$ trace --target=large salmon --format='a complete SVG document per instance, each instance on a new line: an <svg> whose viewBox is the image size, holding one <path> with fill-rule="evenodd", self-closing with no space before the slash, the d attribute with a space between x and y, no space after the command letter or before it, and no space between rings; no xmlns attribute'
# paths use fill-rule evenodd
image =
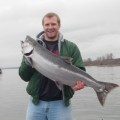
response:
<svg viewBox="0 0 120 120"><path fill-rule="evenodd" d="M103 82L95 80L92 76L78 68L68 62L61 57L52 53L44 47L41 45L39 43L29 36L27 36L25 41L21 41L22 52L31 65L33 67L42 74L52 80L56 82L57 83L61 83L69 86L73 86L76 82L77 81L79 80L84 82L86 86L91 87L94 89L97 94L99 100L102 106L103 104L104 106L105 99L107 95L113 88L118 87L118 85L113 83Z"/></svg>

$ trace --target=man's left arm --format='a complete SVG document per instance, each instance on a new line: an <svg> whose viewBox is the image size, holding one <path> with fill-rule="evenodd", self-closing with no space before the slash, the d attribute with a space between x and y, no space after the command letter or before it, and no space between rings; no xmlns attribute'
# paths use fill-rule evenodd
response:
<svg viewBox="0 0 120 120"><path fill-rule="evenodd" d="M71 56L73 59L72 64L77 67L81 69L82 70L86 71L82 57L79 49L77 46L78 45L74 45L72 52L72 56ZM70 87L75 91L76 91L84 88L85 86L85 85L82 81L78 80L77 80L76 84Z"/></svg>

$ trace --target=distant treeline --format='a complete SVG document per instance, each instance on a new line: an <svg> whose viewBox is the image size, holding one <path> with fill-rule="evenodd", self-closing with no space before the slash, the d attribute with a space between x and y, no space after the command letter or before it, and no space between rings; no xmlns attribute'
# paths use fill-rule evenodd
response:
<svg viewBox="0 0 120 120"><path fill-rule="evenodd" d="M85 60L84 61L85 65L88 66L99 66L103 65L108 66L120 66L120 58L114 59L114 57L112 53L110 53L103 56L99 57L97 57L96 60L91 60L93 59L89 58Z"/></svg>

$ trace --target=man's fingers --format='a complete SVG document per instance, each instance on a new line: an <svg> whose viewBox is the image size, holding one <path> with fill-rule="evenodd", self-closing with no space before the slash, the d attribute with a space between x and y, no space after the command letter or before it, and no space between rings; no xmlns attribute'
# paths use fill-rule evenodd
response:
<svg viewBox="0 0 120 120"><path fill-rule="evenodd" d="M72 89L75 91L79 90L84 88L85 84L81 81L78 80L74 86L72 86Z"/></svg>

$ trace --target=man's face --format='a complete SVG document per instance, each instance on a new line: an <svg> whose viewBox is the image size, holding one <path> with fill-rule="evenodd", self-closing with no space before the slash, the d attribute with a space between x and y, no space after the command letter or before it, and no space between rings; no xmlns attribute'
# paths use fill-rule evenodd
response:
<svg viewBox="0 0 120 120"><path fill-rule="evenodd" d="M45 16L43 26L45 34L45 39L52 40L58 39L57 36L58 38L58 33L60 26L60 24L58 22L56 17L54 16L50 18L46 17Z"/></svg>

